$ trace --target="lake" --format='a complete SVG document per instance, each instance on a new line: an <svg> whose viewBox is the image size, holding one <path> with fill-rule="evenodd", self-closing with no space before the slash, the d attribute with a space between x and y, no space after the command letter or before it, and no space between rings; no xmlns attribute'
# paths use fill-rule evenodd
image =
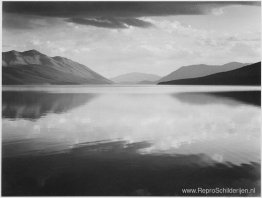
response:
<svg viewBox="0 0 262 198"><path fill-rule="evenodd" d="M191 196L205 195L226 196L260 196L260 116L261 110L260 87L200 86L45 86L39 87L29 86L3 87L2 96L2 196L54 196L58 195L83 196ZM226 191L219 194L214 193L208 194L203 193L193 194L183 192L183 189L199 189L197 188L210 189L242 189L255 190L239 194Z"/></svg>

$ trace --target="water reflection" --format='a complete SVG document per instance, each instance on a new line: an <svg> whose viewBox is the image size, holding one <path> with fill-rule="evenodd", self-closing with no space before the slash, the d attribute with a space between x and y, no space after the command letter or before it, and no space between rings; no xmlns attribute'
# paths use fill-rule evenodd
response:
<svg viewBox="0 0 262 198"><path fill-rule="evenodd" d="M196 188L200 187L207 188L228 188L229 186L233 188L256 188L256 195L259 196L260 166L258 163L235 165L218 163L208 156L204 154L171 155L165 154L160 155L152 154L140 155L137 150L149 146L144 142L133 143L127 144L121 140L114 142L102 142L92 145L88 144L79 146L67 152L36 156L26 156L22 158L3 158L3 177L8 179L3 186L4 195L8 195L13 196L18 195L22 196L33 195L37 196L41 195L62 196L116 196L121 195L130 196L144 196L148 195L161 196L185 196L180 189L187 187L190 188ZM224 196L231 194L222 194Z"/></svg>
<svg viewBox="0 0 262 198"><path fill-rule="evenodd" d="M67 100L64 94L59 96L48 93L35 93L42 96L30 103L28 109L24 107L22 112L30 112L36 104L45 112L51 109L53 110L49 112L61 112L63 109L63 114L49 114L34 122L23 119L12 120L6 119L3 120L3 156L8 156L46 153L68 149L82 143L107 140L114 141L119 139L129 143L148 141L151 145L144 149L140 149L140 153L175 153L186 154L190 153L195 154L203 152L213 158L220 162L229 162L237 164L246 163L252 161L259 162L259 149L260 109L254 106L245 105L239 101L207 94L197 93L177 93L174 98L172 95L154 94L133 94L105 94L84 105L83 103L93 97L85 94L72 94ZM27 106L24 99L17 106L10 104L6 100L8 108L4 108L3 112L11 112L5 110L11 108L16 109L20 112L21 104ZM28 117L28 113L22 113L18 114L14 109L14 115L24 116ZM81 108L72 108L79 104L79 100L82 104ZM51 100L46 100L49 96L56 103L50 104ZM31 115L35 115L34 119L39 118L40 113ZM206 105L199 105L200 101ZM17 98L28 98L19 96Z"/></svg>
<svg viewBox="0 0 262 198"><path fill-rule="evenodd" d="M261 106L261 92L259 91L235 91L231 92L227 91L228 92L199 92L179 93L174 94L172 95L181 101L181 102L185 102L202 105L203 104L216 104L221 103L219 104L237 105L241 105L241 103L243 103L257 106Z"/></svg>
<svg viewBox="0 0 262 198"><path fill-rule="evenodd" d="M156 94L136 94L110 93L98 95L83 93L3 92L3 109L2 132L3 142L2 146L3 156L3 191L5 195L133 195L181 195L181 187L189 187L245 187L250 188L256 187L259 195L260 177L260 108L258 101L261 92L231 92Z"/></svg>
<svg viewBox="0 0 262 198"><path fill-rule="evenodd" d="M43 116L49 113L61 113L65 112L69 110L85 104L96 96L94 94L66 93L53 93L30 91L23 92L11 91L4 91L2 95L2 118L9 118L13 119L22 118L32 120L38 119Z"/></svg>

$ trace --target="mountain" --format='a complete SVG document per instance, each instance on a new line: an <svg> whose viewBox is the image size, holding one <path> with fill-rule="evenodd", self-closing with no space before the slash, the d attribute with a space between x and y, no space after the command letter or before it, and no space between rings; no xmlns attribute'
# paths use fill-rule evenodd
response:
<svg viewBox="0 0 262 198"><path fill-rule="evenodd" d="M261 62L257 63L251 64L237 69L225 72L222 72L202 77L181 79L158 83L160 84L181 85L261 85Z"/></svg>
<svg viewBox="0 0 262 198"><path fill-rule="evenodd" d="M184 66L175 71L160 79L158 82L164 82L181 79L192 78L201 77L217 73L219 72L223 72L233 70L249 64L247 63L246 63L233 62L222 65L208 65L202 64L196 65Z"/></svg>
<svg viewBox="0 0 262 198"><path fill-rule="evenodd" d="M157 75L152 74L148 74L144 73L132 72L134 73L129 73L121 75L118 76L111 79L113 81L117 83L126 84L155 84L155 82L159 80L161 77Z"/></svg>
<svg viewBox="0 0 262 198"><path fill-rule="evenodd" d="M37 84L108 84L113 83L104 77L93 71L84 65L78 63L66 58L57 56L55 57L49 57L35 50L31 50L22 52L14 51L2 52L2 84L5 85Z"/></svg>

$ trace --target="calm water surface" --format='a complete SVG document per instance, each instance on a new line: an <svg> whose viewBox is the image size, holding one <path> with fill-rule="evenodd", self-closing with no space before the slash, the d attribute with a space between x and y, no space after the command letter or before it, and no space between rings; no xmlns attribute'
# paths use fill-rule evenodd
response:
<svg viewBox="0 0 262 198"><path fill-rule="evenodd" d="M259 196L260 190L260 89L252 87L240 87L170 86L100 87L32 87L3 87L2 97L2 194L14 196L39 195L100 195L127 196L131 195L190 196L182 193L182 188L239 188L256 189L255 193L241 195ZM216 196L233 194L215 194Z"/></svg>

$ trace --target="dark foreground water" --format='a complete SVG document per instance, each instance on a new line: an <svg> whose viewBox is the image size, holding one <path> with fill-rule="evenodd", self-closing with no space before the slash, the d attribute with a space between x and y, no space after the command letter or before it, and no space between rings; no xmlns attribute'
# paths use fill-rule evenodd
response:
<svg viewBox="0 0 262 198"><path fill-rule="evenodd" d="M202 196L206 195L203 191L196 193L183 193L183 189L216 189L222 193L206 194L210 196L260 196L260 91L245 91L241 89L234 90L229 87L215 87L211 88L201 87L147 86L149 87L109 87L49 88L31 87L5 88L2 95L2 195L6 196L49 195L58 195L83 196L87 195L140 196L154 195L161 196ZM231 195L233 189L238 189ZM239 193L243 188L245 192Z"/></svg>

